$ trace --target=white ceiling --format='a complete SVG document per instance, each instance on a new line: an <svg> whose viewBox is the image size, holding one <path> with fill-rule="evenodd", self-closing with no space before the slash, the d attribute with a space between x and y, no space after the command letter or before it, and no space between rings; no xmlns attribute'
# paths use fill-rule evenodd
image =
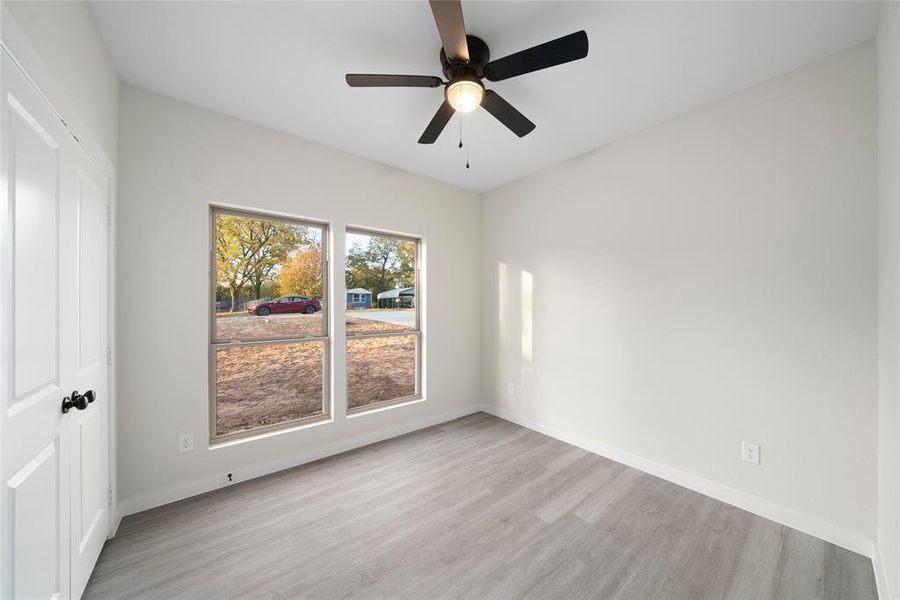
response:
<svg viewBox="0 0 900 600"><path fill-rule="evenodd" d="M442 100L442 89L350 89L343 80L346 72L440 75L438 37L427 2L95 2L91 6L118 72L125 82L468 189L487 191L681 113L874 37L879 6L868 2L542 2L463 0L467 31L486 40L494 58L585 28L590 40L590 54L585 60L489 85L538 125L535 131L521 140L482 110L470 113L467 138L472 169L466 170L464 152L458 149L458 124L455 117L434 146L417 145L417 140Z"/></svg>

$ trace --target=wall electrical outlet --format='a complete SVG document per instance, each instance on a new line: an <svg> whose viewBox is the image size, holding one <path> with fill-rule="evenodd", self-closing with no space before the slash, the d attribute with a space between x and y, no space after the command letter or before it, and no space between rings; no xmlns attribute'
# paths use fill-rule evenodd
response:
<svg viewBox="0 0 900 600"><path fill-rule="evenodd" d="M744 441L742 441L741 448L741 456L742 460L756 465L760 465L760 446L755 443Z"/></svg>
<svg viewBox="0 0 900 600"><path fill-rule="evenodd" d="M507 386L507 392L509 395L513 395L514 393L514 384L512 383L508 383Z"/></svg>
<svg viewBox="0 0 900 600"><path fill-rule="evenodd" d="M185 452L194 450L193 435L191 434L183 434L179 436L179 452Z"/></svg>

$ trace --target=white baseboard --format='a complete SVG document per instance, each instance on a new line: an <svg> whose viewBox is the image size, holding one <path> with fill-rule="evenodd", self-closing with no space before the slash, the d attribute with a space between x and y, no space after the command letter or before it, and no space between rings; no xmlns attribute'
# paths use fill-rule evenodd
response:
<svg viewBox="0 0 900 600"><path fill-rule="evenodd" d="M371 444L402 435L484 410L485 406L478 404L470 404L436 415L367 433L326 446L269 462L240 469L233 470L233 483L223 485L221 475L212 476L188 483L126 499L118 503L118 514L115 520L116 528L123 517L221 488L236 483L256 478Z"/></svg>
<svg viewBox="0 0 900 600"><path fill-rule="evenodd" d="M886 574L884 570L884 565L880 550L876 543L872 560L878 596L879 600L893 600L897 597L891 595Z"/></svg>
<svg viewBox="0 0 900 600"><path fill-rule="evenodd" d="M109 539L113 538L116 534L121 523L123 516L120 511L118 505L113 507L113 515L111 521L110 530L107 537Z"/></svg>
<svg viewBox="0 0 900 600"><path fill-rule="evenodd" d="M634 468L792 528L871 558L874 553L874 542L864 536L843 527L699 476L651 460L588 438L566 431L558 430L503 408L489 405L483 408L485 412Z"/></svg>

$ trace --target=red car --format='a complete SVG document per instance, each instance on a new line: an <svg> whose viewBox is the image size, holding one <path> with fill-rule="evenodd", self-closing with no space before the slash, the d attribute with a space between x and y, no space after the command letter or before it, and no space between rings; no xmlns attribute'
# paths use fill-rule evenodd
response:
<svg viewBox="0 0 900 600"><path fill-rule="evenodd" d="M302 313L311 314L321 310L321 305L318 299L301 296L287 296L270 301L262 302L248 309L249 313L260 316L266 316L270 314L283 313Z"/></svg>

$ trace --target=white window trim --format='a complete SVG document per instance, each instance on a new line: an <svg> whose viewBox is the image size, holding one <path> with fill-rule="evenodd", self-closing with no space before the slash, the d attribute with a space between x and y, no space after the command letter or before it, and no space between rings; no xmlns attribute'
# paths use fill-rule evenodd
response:
<svg viewBox="0 0 900 600"><path fill-rule="evenodd" d="M423 389L423 376L424 364L423 357L424 335L421 324L422 316L420 307L425 305L420 299L423 292L421 282L423 243L423 238L358 227L347 227L345 231L345 243L347 234L355 234L382 237L415 243L416 247L415 258L415 277L413 286L417 292L414 305L415 313L415 328L408 330L346 333L344 353L345 364L350 341L354 339L415 335L415 393L412 395L381 401L363 406L351 408L347 406L345 415L349 418L379 412L386 409L420 402L425 400ZM348 373L345 378L345 390L349 390L350 377ZM346 243L345 247L349 249Z"/></svg>
<svg viewBox="0 0 900 600"><path fill-rule="evenodd" d="M330 246L329 241L330 225L326 222L255 210L236 208L210 204L209 217L209 274L210 296L208 304L209 315L208 356L208 437L210 449L230 445L234 442L265 438L271 435L285 433L310 426L333 422L330 381L331 377L331 342L329 322L330 299L329 290ZM220 214L224 214L256 219L285 222L290 224L320 228L322 232L321 248L322 256L322 290L321 307L323 327L321 335L263 340L218 340L216 334L216 270L215 266L216 218ZM219 435L216 434L216 349L225 347L312 342L317 340L323 341L323 374L322 398L323 414L311 416L248 430Z"/></svg>

